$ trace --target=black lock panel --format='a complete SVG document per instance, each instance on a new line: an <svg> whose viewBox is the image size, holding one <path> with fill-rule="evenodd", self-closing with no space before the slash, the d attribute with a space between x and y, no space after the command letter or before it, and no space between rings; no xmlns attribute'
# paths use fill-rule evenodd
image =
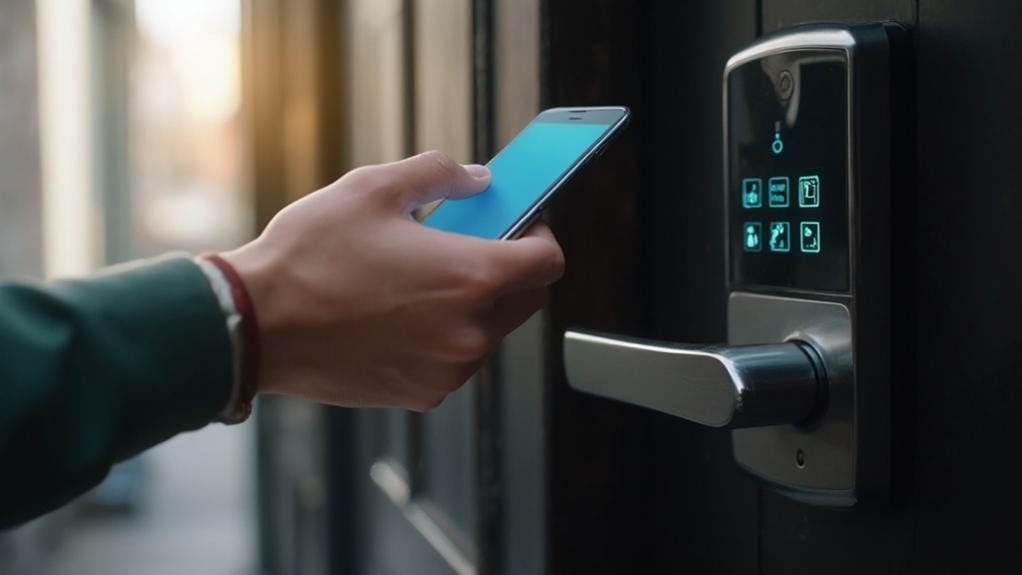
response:
<svg viewBox="0 0 1022 575"><path fill-rule="evenodd" d="M883 24L852 28L829 26L803 27L764 38L730 58L724 72L725 203L729 261L727 344L708 347L568 329L563 337L564 369L570 386L583 392L657 410L705 426L732 429L732 451L739 466L783 494L816 505L848 507L867 499L880 503L890 487L891 245L890 239L892 171L891 149L903 149L900 129L890 120L903 88L894 84L889 50L902 28Z"/></svg>
<svg viewBox="0 0 1022 575"><path fill-rule="evenodd" d="M733 287L772 287L847 293L849 289L848 106L847 56L843 50L811 49L771 55L744 64L731 71L728 95L729 147L728 200L729 208L730 282Z"/></svg>
<svg viewBox="0 0 1022 575"><path fill-rule="evenodd" d="M893 248L899 246L893 196L909 188L900 169L912 161L900 155L908 150L905 100L911 74L903 57L908 38L903 27L889 22L852 27L811 25L773 33L731 57L724 72L725 193L728 255L728 345L741 346L793 341L806 343L822 357L822 378L815 414L800 423L734 430L732 437L736 460L746 470L793 498L825 506L851 506L865 499L879 503L888 497L891 482L891 341Z"/></svg>

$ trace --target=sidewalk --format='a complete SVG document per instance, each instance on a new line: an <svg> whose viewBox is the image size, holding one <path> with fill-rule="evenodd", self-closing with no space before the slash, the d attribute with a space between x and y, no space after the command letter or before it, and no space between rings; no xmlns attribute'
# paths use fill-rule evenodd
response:
<svg viewBox="0 0 1022 575"><path fill-rule="evenodd" d="M71 525L56 551L39 571L40 575L235 575L255 574L255 525L253 472L254 428L249 425L230 427L214 424L201 431L180 436L146 454L148 479L141 507L133 514L84 518Z"/></svg>

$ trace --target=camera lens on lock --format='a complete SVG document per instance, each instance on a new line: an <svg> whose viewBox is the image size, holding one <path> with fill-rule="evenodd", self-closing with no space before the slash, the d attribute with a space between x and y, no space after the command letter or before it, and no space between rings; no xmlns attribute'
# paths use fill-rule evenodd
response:
<svg viewBox="0 0 1022 575"><path fill-rule="evenodd" d="M790 99L794 91L794 79L792 74L787 70L783 70L780 74L777 81L777 91L781 99L786 101Z"/></svg>

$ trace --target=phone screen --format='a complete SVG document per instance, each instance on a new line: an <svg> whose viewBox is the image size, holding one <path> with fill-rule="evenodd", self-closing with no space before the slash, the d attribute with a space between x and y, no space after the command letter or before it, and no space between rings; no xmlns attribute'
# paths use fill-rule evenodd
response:
<svg viewBox="0 0 1022 575"><path fill-rule="evenodd" d="M533 121L487 164L491 171L492 179L490 186L483 192L465 199L446 200L424 221L425 225L436 229L489 239L500 239L541 200L584 155L607 134L622 115L619 111L614 119L610 114L594 114L581 120L570 121L545 121L546 112Z"/></svg>

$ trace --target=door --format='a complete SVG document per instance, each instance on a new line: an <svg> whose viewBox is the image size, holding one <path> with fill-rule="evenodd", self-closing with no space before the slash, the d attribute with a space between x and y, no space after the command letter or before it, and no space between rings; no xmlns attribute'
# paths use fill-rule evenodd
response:
<svg viewBox="0 0 1022 575"><path fill-rule="evenodd" d="M260 515L262 568L269 573L540 573L544 559L542 398L545 379L542 317L538 317L506 341L505 351L441 406L425 415L396 410L349 410L321 407L289 398L262 398L257 409L260 432ZM433 147L462 162L487 160L539 111L540 3L536 0L451 1L417 0L249 0L247 8L247 92L258 217L262 225L283 204L357 166L392 161Z"/></svg>
<svg viewBox="0 0 1022 575"><path fill-rule="evenodd" d="M399 410L370 410L337 415L350 421L339 439L353 452L346 474L355 494L347 511L351 538L340 543L348 556L338 564L358 573L477 573L485 564L480 548L486 536L484 525L489 494L479 489L480 474L490 467L491 452L480 438L486 437L491 385L489 370L484 370L459 391L449 396L441 406L423 415ZM346 53L350 97L346 131L351 140L352 166L391 161L429 149L441 149L463 164L477 160L480 142L473 126L479 109L473 98L484 88L475 83L473 42L477 24L485 17L469 0L447 1L425 0L357 1L346 2L343 29L348 38ZM479 129L485 132L489 125L479 122Z"/></svg>
<svg viewBox="0 0 1022 575"><path fill-rule="evenodd" d="M599 10L587 10L583 3L549 3L550 32L548 90L549 104L607 102L632 106L634 119L626 138L615 143L553 215L557 236L563 243L569 264L566 278L554 288L549 339L555 379L550 397L549 542L548 573L636 572L754 573L758 562L758 487L739 475L732 459L728 434L708 431L658 413L579 394L568 388L561 363L560 336L568 326L699 344L724 340L723 247L718 229L723 216L721 199L720 78L728 54L756 36L756 3L751 1L715 2L602 3Z"/></svg>
<svg viewBox="0 0 1022 575"><path fill-rule="evenodd" d="M1022 398L1016 385L1019 308L1013 296L1022 285L1022 244L1011 237L1022 215L1018 167L1022 82L1007 63L1022 55L1013 29L1022 11L1015 2L934 0L857 2L733 1L720 2L560 2L547 4L546 93L550 104L626 103L634 108L630 138L617 143L552 216L567 253L568 275L554 290L547 342L553 377L549 394L548 572L835 573L964 573L1010 569L1015 564L1011 542L1022 499L1012 488L1021 478L1018 442L1011 440ZM909 230L897 271L911 280L897 287L892 335L898 342L892 397L892 497L882 503L837 511L790 500L738 470L728 433L570 390L559 364L561 335L570 325L676 342L725 342L725 287L722 185L721 77L727 57L762 34L805 22L859 22L899 20L911 28L915 91L911 108L914 145L894 151L895 160L910 165L915 185L891 191L909 207L893 225Z"/></svg>

